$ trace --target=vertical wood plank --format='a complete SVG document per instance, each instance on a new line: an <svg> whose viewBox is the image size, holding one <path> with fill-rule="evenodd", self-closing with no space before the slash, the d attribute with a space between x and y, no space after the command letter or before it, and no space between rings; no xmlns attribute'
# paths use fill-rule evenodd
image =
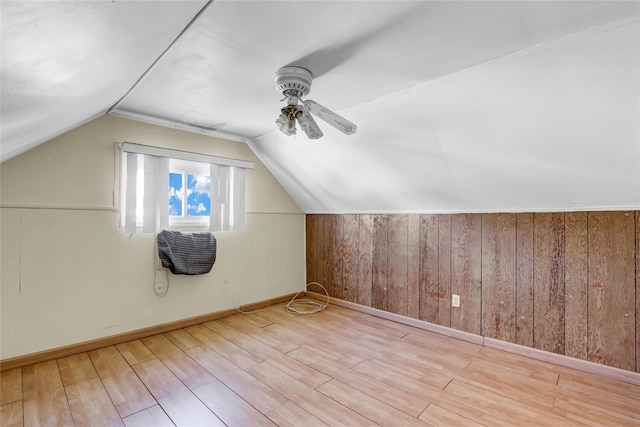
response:
<svg viewBox="0 0 640 427"><path fill-rule="evenodd" d="M449 327L451 324L451 215L447 214L442 214L438 216L438 294L439 298L438 307L438 324Z"/></svg>
<svg viewBox="0 0 640 427"><path fill-rule="evenodd" d="M343 277L342 260L340 255L342 243L342 234L344 219L344 215L330 215L330 225L328 230L333 231L329 235L330 240L329 244L331 248L329 260L330 267L329 272L331 291L331 295L340 299L341 296Z"/></svg>
<svg viewBox="0 0 640 427"><path fill-rule="evenodd" d="M635 316L635 267L634 262L635 238L635 226L631 212L589 212L588 219L588 360L632 371L635 367L634 345L636 321Z"/></svg>
<svg viewBox="0 0 640 427"><path fill-rule="evenodd" d="M342 237L340 243L340 252L342 268L342 287L341 298L347 301L357 302L358 278L358 237L359 219L358 215L343 215Z"/></svg>
<svg viewBox="0 0 640 427"><path fill-rule="evenodd" d="M374 215L373 251L373 275L372 298L372 307L384 310L387 310L387 264L387 258L388 254L387 249L387 233L388 215Z"/></svg>
<svg viewBox="0 0 640 427"><path fill-rule="evenodd" d="M343 243L342 240L342 232L344 220L344 215L331 215L333 222L333 226L332 241L333 249L329 263L331 267L329 270L329 277L331 277L332 289L332 296L338 298L342 298L342 281L343 277L342 264L342 259L341 255Z"/></svg>
<svg viewBox="0 0 640 427"><path fill-rule="evenodd" d="M587 338L588 334L587 327L587 297L588 293L587 280L587 212L566 212L565 217L565 350L565 355L586 360L587 356Z"/></svg>
<svg viewBox="0 0 640 427"><path fill-rule="evenodd" d="M438 216L433 214L427 214L425 215L420 215L420 305L419 319L433 323L437 323L438 319L439 296L438 295Z"/></svg>
<svg viewBox="0 0 640 427"><path fill-rule="evenodd" d="M408 247L407 254L408 258L407 275L407 290L408 294L407 305L407 315L412 318L418 319L420 307L420 216L416 214L408 215L407 237L408 239L407 243Z"/></svg>
<svg viewBox="0 0 640 427"><path fill-rule="evenodd" d="M344 267L342 263L343 259L342 255L342 251L344 244L344 229L345 215L332 215L334 219L333 263L334 269L333 268L334 286L334 292L337 297L342 299L342 294L344 278Z"/></svg>
<svg viewBox="0 0 640 427"><path fill-rule="evenodd" d="M564 227L564 213L534 213L534 257L535 261L534 272L534 347L540 349L561 354L564 354L565 337L564 332Z"/></svg>
<svg viewBox="0 0 640 427"><path fill-rule="evenodd" d="M407 232L408 230L407 215L390 215L388 223L388 302L387 309L391 312L403 315L407 315L407 307L408 293L407 284L408 248L407 243L408 239Z"/></svg>
<svg viewBox="0 0 640 427"><path fill-rule="evenodd" d="M317 215L313 214L308 214L305 216L306 224L305 223L306 231L306 277L307 283L318 281L317 272L317 265L318 259L317 252L318 246L317 237Z"/></svg>
<svg viewBox="0 0 640 427"><path fill-rule="evenodd" d="M516 215L509 213L499 213L495 214L482 214L482 335L510 342L515 342L516 334L515 322L516 304Z"/></svg>
<svg viewBox="0 0 640 427"><path fill-rule="evenodd" d="M636 248L635 252L636 266L636 277L635 281L636 293L636 364L636 372L640 372L640 211L636 211L635 214L636 221L635 228Z"/></svg>
<svg viewBox="0 0 640 427"><path fill-rule="evenodd" d="M533 213L518 213L516 216L516 270L516 343L525 346L533 347L534 323L534 279L533 275L534 267L533 244L534 234L533 217Z"/></svg>
<svg viewBox="0 0 640 427"><path fill-rule="evenodd" d="M373 232L374 226L373 215L359 215L358 242L358 292L357 303L367 306L372 306L372 286L373 264Z"/></svg>
<svg viewBox="0 0 640 427"><path fill-rule="evenodd" d="M323 284L326 288L330 296L337 297L336 288L336 268L334 256L335 248L335 236L336 232L335 227L335 215L324 215L324 231L323 235L324 245L323 249L324 255L324 262L325 269L324 273L325 281Z"/></svg>
<svg viewBox="0 0 640 427"><path fill-rule="evenodd" d="M451 292L460 295L460 308L451 307L451 327L464 331L477 334L481 334L481 303L482 299L481 288L481 214L457 214L451 216L452 253L451 258Z"/></svg>
<svg viewBox="0 0 640 427"><path fill-rule="evenodd" d="M317 234L316 239L317 243L316 266L317 282L321 284L326 288L328 285L327 275L326 273L328 268L326 256L325 245L326 240L325 235L325 222L327 215L316 215L316 230Z"/></svg>

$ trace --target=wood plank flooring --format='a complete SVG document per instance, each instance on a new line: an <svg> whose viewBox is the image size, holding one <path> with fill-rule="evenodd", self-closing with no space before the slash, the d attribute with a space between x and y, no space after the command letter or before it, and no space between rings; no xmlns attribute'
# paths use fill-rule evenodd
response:
<svg viewBox="0 0 640 427"><path fill-rule="evenodd" d="M336 306L331 306L315 315L295 316L281 309L234 316L77 355L3 372L0 378L0 426L174 426L329 426L517 426L521 425L550 426L640 426L640 387L599 377L435 334Z"/></svg>

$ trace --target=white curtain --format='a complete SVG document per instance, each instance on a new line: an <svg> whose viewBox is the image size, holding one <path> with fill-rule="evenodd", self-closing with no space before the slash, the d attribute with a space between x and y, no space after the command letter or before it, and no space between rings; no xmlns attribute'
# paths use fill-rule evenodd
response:
<svg viewBox="0 0 640 427"><path fill-rule="evenodd" d="M183 158L193 162L195 154L125 143L118 145L121 149L121 225L127 233L135 233L141 228L143 233L156 233L169 227L169 175L171 158ZM252 162L220 158L209 156L200 156L209 161L225 162L229 164L210 163L210 195L211 199L209 225L211 231L243 230L245 226L245 168L253 168ZM142 210L138 213L137 204L139 190L143 192ZM144 180L144 186L137 183L140 179ZM164 157L169 154L175 157Z"/></svg>
<svg viewBox="0 0 640 427"><path fill-rule="evenodd" d="M245 169L243 168L211 164L210 171L211 193L210 231L216 231L243 230L245 226Z"/></svg>
<svg viewBox="0 0 640 427"><path fill-rule="evenodd" d="M168 227L168 195L169 159L159 157L128 152L123 154L122 171L125 172L122 177L124 191L121 200L121 220L126 233L135 233L140 220L143 233L156 233ZM143 212L141 218L137 214L138 189L143 189ZM138 182L140 169L144 171L144 186L139 186Z"/></svg>
<svg viewBox="0 0 640 427"><path fill-rule="evenodd" d="M233 207L233 230L243 230L245 227L245 169L236 167L233 167L233 193L232 197Z"/></svg>

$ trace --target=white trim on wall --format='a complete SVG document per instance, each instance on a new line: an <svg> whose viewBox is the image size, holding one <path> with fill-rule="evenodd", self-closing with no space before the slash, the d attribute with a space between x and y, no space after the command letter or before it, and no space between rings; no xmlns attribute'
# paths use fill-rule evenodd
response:
<svg viewBox="0 0 640 427"><path fill-rule="evenodd" d="M237 167L248 169L254 169L254 162L250 161L220 157L190 152L162 148L132 143L123 142L116 145L125 152L169 158L204 163L211 163L221 165Z"/></svg>

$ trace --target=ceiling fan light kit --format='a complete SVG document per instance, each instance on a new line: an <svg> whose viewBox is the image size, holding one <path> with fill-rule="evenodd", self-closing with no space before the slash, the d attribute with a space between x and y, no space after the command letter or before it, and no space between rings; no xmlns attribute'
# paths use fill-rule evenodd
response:
<svg viewBox="0 0 640 427"><path fill-rule="evenodd" d="M312 114L335 127L347 135L355 133L357 126L330 110L311 100L302 101L301 98L309 94L313 77L310 71L300 67L289 66L279 69L276 73L276 88L279 93L284 96L283 100L286 100L287 105L281 109L281 113L276 120L276 124L280 131L289 136L296 134L296 120L309 139L318 139L324 135L313 118Z"/></svg>

